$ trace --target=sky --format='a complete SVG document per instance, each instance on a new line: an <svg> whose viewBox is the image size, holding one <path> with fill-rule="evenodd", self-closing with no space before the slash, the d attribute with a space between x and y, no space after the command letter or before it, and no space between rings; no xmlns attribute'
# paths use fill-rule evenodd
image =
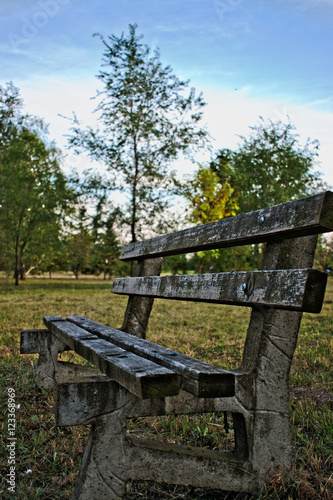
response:
<svg viewBox="0 0 333 500"><path fill-rule="evenodd" d="M0 86L11 81L18 87L25 104L25 111L43 118L49 125L50 137L65 151L70 122L62 116L71 117L73 110L86 125L96 126L96 115L92 114L97 102L92 99L99 85L96 76L101 68L103 45L99 37L93 37L94 33L120 36L122 32L128 33L128 25L136 23L145 43L153 49L159 47L162 65L171 65L176 76L189 81L198 93L202 92L206 103L204 120L212 137L214 151L224 148L236 149L242 135L248 137L251 131L249 127L257 124L261 115L266 120L290 122L295 126L302 145L308 138L320 140L320 166L324 180L333 187L333 0L168 0L159 2L147 0L0 0ZM79 170L88 167L88 160L84 157L75 158L69 152L64 167L73 166ZM176 167L180 173L191 173L195 167L185 162L177 162ZM197 158L201 162L208 158L207 153Z"/></svg>

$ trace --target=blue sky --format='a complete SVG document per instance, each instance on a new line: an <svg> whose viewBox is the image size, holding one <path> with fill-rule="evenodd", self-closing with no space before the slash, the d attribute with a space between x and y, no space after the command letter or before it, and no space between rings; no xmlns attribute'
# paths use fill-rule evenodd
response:
<svg viewBox="0 0 333 500"><path fill-rule="evenodd" d="M159 47L163 64L170 64L177 76L189 80L198 92L202 91L207 104L205 120L214 139L214 149L225 147L235 148L239 140L237 134L246 136L250 133L249 126L256 124L260 115L267 119L287 121L287 115L295 126L304 144L308 136L321 142L320 158L326 181L333 186L333 63L333 0L170 0L162 2L145 0L1 0L0 11L0 85L12 80L20 89L28 112L41 116L50 124L50 134L62 149L67 142L62 135L68 132L68 122L58 115L70 116L73 110L88 124L95 124L95 117L90 114L97 103L89 99L95 95L99 83L95 77L99 70L103 49L101 41L93 35L96 31L104 35L127 33L129 24L137 23L146 43L152 48ZM87 165L86 159L74 159L70 156L67 161L80 168ZM186 173L193 168L180 163L176 167Z"/></svg>

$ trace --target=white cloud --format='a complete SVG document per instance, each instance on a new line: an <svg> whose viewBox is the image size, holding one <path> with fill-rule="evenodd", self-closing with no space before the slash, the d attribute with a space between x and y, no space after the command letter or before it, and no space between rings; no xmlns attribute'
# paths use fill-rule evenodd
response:
<svg viewBox="0 0 333 500"><path fill-rule="evenodd" d="M250 132L249 127L257 124L259 116L276 121L287 122L289 117L292 124L296 126L296 131L300 136L300 142L304 144L309 136L311 140L318 139L321 145L320 152L321 169L324 175L324 179L328 184L333 185L333 144L331 139L333 128L333 113L315 110L310 106L301 106L275 99L264 99L252 96L251 87L246 87L238 90L230 91L219 90L215 88L203 88L204 97L207 103L204 120L207 124L209 132L215 140L213 145L215 151L221 148L228 148L235 149L240 141L239 136L248 136ZM71 80L59 77L45 79L22 84L18 83L25 103L27 112L43 117L50 126L50 136L55 139L60 148L64 149L67 142L63 135L68 133L70 122L59 116L60 114L71 118L73 110L85 124L98 128L97 116L92 113L98 103L91 98L95 95L99 83L96 78ZM189 161L180 160L174 166L182 174L187 174L193 172L195 166ZM74 158L72 163L80 170L89 167L89 161L85 158ZM197 161L208 161L211 153L204 153L197 156ZM66 164L70 164L70 156Z"/></svg>
<svg viewBox="0 0 333 500"><path fill-rule="evenodd" d="M315 110L310 106L304 106L296 105L276 99L263 99L251 96L250 88L231 92L221 92L207 88L204 93L207 104L205 117L212 135L215 139L216 148L236 148L239 141L239 135L248 136L250 132L249 126L256 125L260 115L264 118L287 123L289 117L292 124L296 126L296 132L300 135L299 141L304 144L309 136L310 140L318 139L321 145L319 159L321 163L321 170L327 183L333 186L333 145L332 141L333 121L333 113Z"/></svg>

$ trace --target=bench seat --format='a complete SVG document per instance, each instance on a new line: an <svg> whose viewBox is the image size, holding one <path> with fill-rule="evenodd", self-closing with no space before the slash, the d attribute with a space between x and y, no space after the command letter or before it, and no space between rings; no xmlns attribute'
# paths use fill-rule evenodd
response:
<svg viewBox="0 0 333 500"><path fill-rule="evenodd" d="M180 388L198 397L232 397L235 392L235 376L233 372L227 371L146 340L88 319L78 315L68 317L66 321L57 316L44 316L44 322L47 328L62 341L81 356L99 368L101 372L120 383L138 397L144 399L178 395Z"/></svg>

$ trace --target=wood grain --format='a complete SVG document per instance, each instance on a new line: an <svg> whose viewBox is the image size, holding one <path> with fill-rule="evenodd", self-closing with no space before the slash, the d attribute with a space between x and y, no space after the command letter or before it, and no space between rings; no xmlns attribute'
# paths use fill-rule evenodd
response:
<svg viewBox="0 0 333 500"><path fill-rule="evenodd" d="M213 274L165 276L161 277L153 276L129 278L118 278L114 280L112 288L113 293L129 295L139 295L159 298L209 302L245 306L259 306L319 313L321 309L328 275L319 271L311 269L283 269L285 270L218 273Z"/></svg>
<svg viewBox="0 0 333 500"><path fill-rule="evenodd" d="M144 257L145 258L172 255L227 247L279 240L333 231L333 193L328 191L320 194L248 213L220 220L216 222L205 224L143 241L129 244L121 249L120 260L133 260Z"/></svg>
<svg viewBox="0 0 333 500"><path fill-rule="evenodd" d="M170 370L151 361L136 355L108 342L68 321L63 320L58 317L44 316L44 323L50 331L78 353L81 356L92 363L103 373L120 384L141 399L158 398L175 395L179 393L179 376Z"/></svg>
<svg viewBox="0 0 333 500"><path fill-rule="evenodd" d="M234 373L208 364L196 359L154 343L126 333L91 320L79 315L67 317L67 320L102 338L111 342L129 352L134 352L136 354L168 368L177 373L181 376L181 388L194 395L200 397L228 397L234 395L235 387L235 378Z"/></svg>

